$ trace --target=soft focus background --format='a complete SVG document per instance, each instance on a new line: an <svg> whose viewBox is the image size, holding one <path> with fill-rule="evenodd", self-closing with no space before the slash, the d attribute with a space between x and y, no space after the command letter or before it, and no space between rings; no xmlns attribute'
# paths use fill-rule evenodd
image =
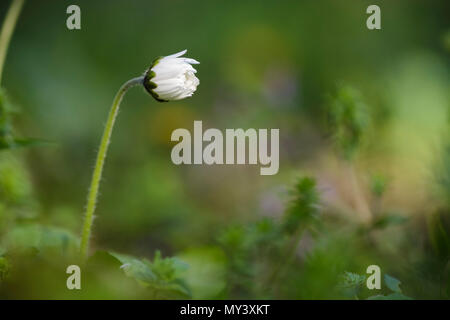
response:
<svg viewBox="0 0 450 320"><path fill-rule="evenodd" d="M2 83L10 107L7 115L15 136L42 139L34 147L1 149L0 157L0 298L7 298L199 298L350 299L381 298L448 299L450 295L450 158L449 105L450 3L446 1L206 1L54 1L26 1L9 48ZM179 102L157 103L141 88L132 89L124 99L109 149L93 233L91 259L82 271L82 291L67 291L65 267L73 263L89 184L97 148L112 99L122 82L142 74L156 56L171 54L188 48L187 56L200 60L197 74L201 83L194 97ZM176 166L172 163L170 135L175 128L192 129L194 120L202 120L204 128L280 128L280 170L276 176L260 176L259 165ZM383 276L382 289L370 291L365 288L366 267L378 264ZM366 28L366 7L372 3L381 6L382 29L371 31ZM77 3L81 9L81 30L66 29L66 7ZM0 17L2 21L11 1L0 1Z"/></svg>

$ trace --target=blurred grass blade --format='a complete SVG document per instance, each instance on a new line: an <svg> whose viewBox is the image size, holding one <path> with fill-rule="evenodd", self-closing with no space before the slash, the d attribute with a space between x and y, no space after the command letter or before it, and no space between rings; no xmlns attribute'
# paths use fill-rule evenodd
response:
<svg viewBox="0 0 450 320"><path fill-rule="evenodd" d="M24 3L24 0L13 0L5 19L0 33L0 84L2 78L3 68L7 53L11 37L15 28L17 21Z"/></svg>

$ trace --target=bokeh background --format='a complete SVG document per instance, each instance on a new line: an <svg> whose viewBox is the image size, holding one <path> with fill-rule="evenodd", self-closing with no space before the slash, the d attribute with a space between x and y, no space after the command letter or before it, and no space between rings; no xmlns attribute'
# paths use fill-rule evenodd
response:
<svg viewBox="0 0 450 320"><path fill-rule="evenodd" d="M10 114L15 136L42 139L42 143L27 148L4 148L0 154L0 275L0 298L175 298L180 292L166 287L181 282L185 295L195 298L259 298L316 299L384 297L449 299L450 207L449 74L450 34L449 1L235 1L55 1L26 1L8 52L2 83L13 110ZM123 101L106 163L92 239L92 260L84 273L81 291L67 291L65 267L72 258L66 251L79 236L85 202L98 144L112 99L122 83L143 73L156 56L171 54L188 48L187 56L202 62L197 68L200 85L194 97L179 102L157 103L141 88L131 89ZM202 120L204 128L280 128L280 170L276 176L261 176L256 165L173 165L170 156L172 131L177 128L192 129L194 120ZM115 252L145 259L150 279L139 278L106 252ZM366 267L377 264L385 276L381 290L365 290ZM381 6L382 30L366 29L366 7L372 3ZM66 29L66 7L72 3L81 7L81 30ZM11 1L1 1L0 16L2 20ZM176 257L162 260L154 253L159 249L163 257Z"/></svg>

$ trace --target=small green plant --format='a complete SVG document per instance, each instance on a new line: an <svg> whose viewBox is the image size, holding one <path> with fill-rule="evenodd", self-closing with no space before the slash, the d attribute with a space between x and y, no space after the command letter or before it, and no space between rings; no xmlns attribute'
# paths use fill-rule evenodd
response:
<svg viewBox="0 0 450 320"><path fill-rule="evenodd" d="M285 212L281 220L277 221L267 218L258 221L248 226L232 226L226 229L219 237L219 242L229 256L230 264L230 285L229 290L249 293L262 291L267 293L261 297L275 295L280 281L285 278L286 272L294 262L294 258L300 241L305 231L312 230L314 226L320 223L319 214L319 198L316 188L315 180L309 177L299 178L290 193L290 198ZM260 281L261 285L254 285Z"/></svg>
<svg viewBox="0 0 450 320"><path fill-rule="evenodd" d="M354 157L356 153L363 143L368 130L369 120L368 107L364 102L359 92L354 87L347 85L339 85L334 96L329 97L328 101L327 116L327 123L338 151L345 159L350 160Z"/></svg>
<svg viewBox="0 0 450 320"><path fill-rule="evenodd" d="M362 187L355 166L355 160L356 156L363 146L370 130L370 119L368 107L363 98L361 93L353 86L341 84L337 88L335 93L328 98L326 111L327 127L332 137L334 147L341 158L344 159L344 169L347 173L348 179L351 185L353 196L354 208L365 221L370 220L373 216L369 204L362 191Z"/></svg>
<svg viewBox="0 0 450 320"><path fill-rule="evenodd" d="M189 298L191 294L187 286L181 277L183 273L188 267L185 263L178 259L173 257L167 258L162 258L161 253L156 251L153 261L150 261L146 259L138 259L130 256L114 253L109 253L123 264L120 268L124 271L126 275L134 279L140 284L149 290L155 299L164 299Z"/></svg>
<svg viewBox="0 0 450 320"><path fill-rule="evenodd" d="M338 287L346 296L351 297L358 299L364 294L366 294L371 291L365 290L366 282L367 278L366 275L362 275L346 271L341 275L338 283ZM385 294L369 295L366 300L408 300L412 299L402 293L402 289L400 288L401 282L397 279L385 273L383 280L384 285L388 290L384 289Z"/></svg>

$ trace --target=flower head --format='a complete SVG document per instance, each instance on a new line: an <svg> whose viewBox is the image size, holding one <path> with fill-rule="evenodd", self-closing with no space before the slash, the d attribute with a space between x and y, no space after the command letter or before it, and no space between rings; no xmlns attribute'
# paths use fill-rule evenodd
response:
<svg viewBox="0 0 450 320"><path fill-rule="evenodd" d="M144 86L149 93L158 101L163 102L175 100L180 100L192 96L200 82L198 78L195 75L196 71L192 65L193 64L199 64L199 62L190 58L180 57L187 52L187 49L172 55L156 58L144 76Z"/></svg>

